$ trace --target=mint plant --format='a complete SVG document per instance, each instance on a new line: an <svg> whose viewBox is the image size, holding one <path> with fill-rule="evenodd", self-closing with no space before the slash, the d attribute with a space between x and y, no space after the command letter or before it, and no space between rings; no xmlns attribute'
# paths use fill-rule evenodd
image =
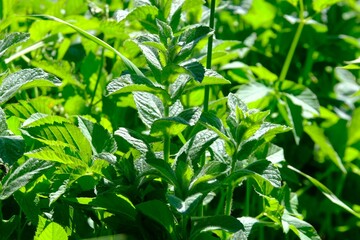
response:
<svg viewBox="0 0 360 240"><path fill-rule="evenodd" d="M355 199L349 188L358 182L358 74L357 69L359 48L356 34L358 4L353 1L193 1L70 1L64 6L63 2L44 2L41 9L35 1L27 2L26 12L22 7L25 2L0 2L1 33L0 44L0 239L21 239L32 236L36 239L89 239L94 238L161 239L310 239L356 237L356 226L359 216ZM333 45L340 53L336 58Z"/></svg>

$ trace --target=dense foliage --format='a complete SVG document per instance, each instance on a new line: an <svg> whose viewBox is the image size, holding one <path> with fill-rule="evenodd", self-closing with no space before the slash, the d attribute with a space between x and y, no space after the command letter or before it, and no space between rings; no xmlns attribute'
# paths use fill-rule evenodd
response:
<svg viewBox="0 0 360 240"><path fill-rule="evenodd" d="M355 0L236 0L229 1L179 0L106 1L61 0L0 0L0 239L79 239L103 237L111 239L360 239L360 100L360 3Z"/></svg>

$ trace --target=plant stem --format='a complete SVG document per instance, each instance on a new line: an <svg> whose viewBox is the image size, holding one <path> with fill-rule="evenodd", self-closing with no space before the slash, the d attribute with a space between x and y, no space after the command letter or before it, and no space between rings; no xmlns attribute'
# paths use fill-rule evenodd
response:
<svg viewBox="0 0 360 240"><path fill-rule="evenodd" d="M170 139L171 141L169 134L165 133L164 138L164 150L163 148L164 160L165 162L169 162L170 154L170 143L171 145ZM165 117L168 117L169 115L169 107L167 103L165 101L164 103L164 113ZM168 86L166 86L166 90L168 93Z"/></svg>
<svg viewBox="0 0 360 240"><path fill-rule="evenodd" d="M207 62L206 67L207 69L211 69L212 61L212 53L213 39L213 35L210 35L208 39L207 58ZM214 30L215 9L215 4L216 0L211 0L210 12L210 16L209 27ZM210 88L209 86L205 86L204 98L204 102L203 109L204 107L204 112L207 112L208 110L209 98L210 92Z"/></svg>
<svg viewBox="0 0 360 240"><path fill-rule="evenodd" d="M96 93L97 89L101 78L103 65L104 61L104 48L102 48L101 58L100 63L97 79L94 90L92 94L92 96L91 101L89 106L90 112L96 95Z"/></svg>
<svg viewBox="0 0 360 240"><path fill-rule="evenodd" d="M299 13L300 21L294 37L291 45L286 58L279 77L279 81L281 81L285 80L287 74L293 57L295 51L301 35L303 27L304 27L305 23L304 15L304 11L303 0L301 0L299 1L300 5L300 11Z"/></svg>
<svg viewBox="0 0 360 240"><path fill-rule="evenodd" d="M234 187L231 182L227 188L226 197L225 214L226 215L231 215L233 196ZM232 158L230 173L231 174L232 174L235 168L236 159L235 154L234 154Z"/></svg>

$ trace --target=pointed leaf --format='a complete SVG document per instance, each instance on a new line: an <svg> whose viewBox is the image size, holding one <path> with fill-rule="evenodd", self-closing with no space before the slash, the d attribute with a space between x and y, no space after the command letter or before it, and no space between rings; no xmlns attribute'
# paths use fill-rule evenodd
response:
<svg viewBox="0 0 360 240"><path fill-rule="evenodd" d="M10 196L16 191L41 175L48 169L54 165L52 163L38 160L33 158L29 158L31 159L26 160L24 164L21 165L12 172L3 184L0 194L0 200L4 200Z"/></svg>
<svg viewBox="0 0 360 240"><path fill-rule="evenodd" d="M216 215L218 216L200 217L196 217L192 218L192 223L193 225L190 237L190 239L196 239L196 238L200 233L205 232L217 230L223 230L232 233L234 233L244 228L244 227L240 221L235 218L231 216L226 216Z"/></svg>
<svg viewBox="0 0 360 240"><path fill-rule="evenodd" d="M159 36L162 43L166 46L168 45L168 41L170 41L174 38L173 33L171 27L164 22L157 19L156 20L157 26L159 30Z"/></svg>
<svg viewBox="0 0 360 240"><path fill-rule="evenodd" d="M204 165L204 166L200 171L192 180L189 188L195 188L199 183L211 181L215 179L219 176L226 173L228 169L228 167L226 163L212 161L208 163Z"/></svg>
<svg viewBox="0 0 360 240"><path fill-rule="evenodd" d="M136 209L146 216L158 223L162 226L172 235L174 235L175 228L174 223L174 217L166 204L158 200L153 200L141 203L136 206Z"/></svg>
<svg viewBox="0 0 360 240"><path fill-rule="evenodd" d="M311 125L309 125L305 127L305 131L311 138L320 148L323 153L344 173L346 173L347 172L343 164L341 159L338 154L333 147L326 136L325 135L323 129L322 129L315 124Z"/></svg>
<svg viewBox="0 0 360 240"><path fill-rule="evenodd" d="M159 175L163 178L167 180L168 183L170 183L176 187L174 188L179 188L179 185L176 177L174 172L169 163L168 163L161 159L156 158L153 154L147 154L146 159L145 161L157 171L157 175ZM146 175L150 174L152 172L145 172Z"/></svg>
<svg viewBox="0 0 360 240"><path fill-rule="evenodd" d="M312 2L314 10L317 12L320 12L326 8L327 8L341 1L342 0L313 0Z"/></svg>
<svg viewBox="0 0 360 240"><path fill-rule="evenodd" d="M181 63L180 66L182 66L196 81L201 82L204 78L205 74L205 70L201 63L197 62L196 60L192 59L192 60Z"/></svg>
<svg viewBox="0 0 360 240"><path fill-rule="evenodd" d="M199 132L188 141L186 143L179 151L176 156L176 160L182 159L186 161L190 161L193 165L195 163L192 161L198 162L200 158L200 157L205 151L218 137L218 135L212 131L208 130L203 130Z"/></svg>
<svg viewBox="0 0 360 240"><path fill-rule="evenodd" d="M181 48L180 52L177 55L174 61L178 63L184 60L189 56L196 45L200 40L206 37L210 34L212 33L212 31L209 27L199 25L201 26L194 26L187 29L180 35L178 42L178 44Z"/></svg>
<svg viewBox="0 0 360 240"><path fill-rule="evenodd" d="M57 223L55 222L51 222L39 236L39 237L35 239L40 240L47 240L52 239L63 240L67 240L68 238L67 234L63 227Z"/></svg>
<svg viewBox="0 0 360 240"><path fill-rule="evenodd" d="M202 200L203 194L201 193L197 193L193 195L188 197L187 197L185 201L183 201L179 198L174 195L168 195L167 197L168 201L172 207L176 209L177 212L183 215L188 215L192 213L196 208Z"/></svg>
<svg viewBox="0 0 360 240"><path fill-rule="evenodd" d="M0 158L2 161L11 165L23 155L25 150L25 143L24 139L20 136L18 136L10 135L8 131L8 126L7 126L5 113L3 111L1 107L0 110Z"/></svg>
<svg viewBox="0 0 360 240"><path fill-rule="evenodd" d="M57 86L61 85L61 81L52 75L49 74L40 69L24 69L17 72L11 74L6 77L2 82L0 86L0 105L7 101L16 94L17 90L22 90L28 88L35 87Z"/></svg>
<svg viewBox="0 0 360 240"><path fill-rule="evenodd" d="M90 163L91 158L92 154L91 146L89 142L84 136L78 127L73 124L65 118L58 116L53 116L37 113L36 113L24 122L22 127L22 131L30 137L46 144L46 145L58 147L68 147L71 152L71 156L81 159L86 163Z"/></svg>
<svg viewBox="0 0 360 240"><path fill-rule="evenodd" d="M108 84L107 89L107 95L111 95L115 94L132 92L137 91L150 92L154 93L159 92L163 92L163 88L156 86L147 78L135 75L126 74L121 76L120 77L113 80Z"/></svg>
<svg viewBox="0 0 360 240"><path fill-rule="evenodd" d="M345 210L358 218L360 218L360 213L356 212L342 201L332 192L324 185L321 182L314 178L297 169L292 166L289 165L288 168L301 175L308 179L311 183L315 185L322 193L323 194L332 202Z"/></svg>
<svg viewBox="0 0 360 240"><path fill-rule="evenodd" d="M78 119L79 127L81 131L90 143L92 147L93 151L94 154L107 153L114 153L117 149L117 147L116 142L112 135L102 126L100 124L94 123L82 117L78 117Z"/></svg>
<svg viewBox="0 0 360 240"><path fill-rule="evenodd" d="M150 146L142 136L142 135L132 130L124 128L119 128L114 134L121 137L122 138L127 142L134 148L140 152L140 153L145 154L148 152L152 151L151 150Z"/></svg>
<svg viewBox="0 0 360 240"><path fill-rule="evenodd" d="M74 25L53 16L45 15L32 15L32 17L43 19L47 19L55 21L61 23L70 27L76 31L83 36L94 42L107 49L114 53L121 58L124 63L132 73L133 73L140 76L144 76L142 72L137 68L135 64L134 64L114 48L105 42L98 38L92 35L86 31Z"/></svg>
<svg viewBox="0 0 360 240"><path fill-rule="evenodd" d="M30 36L29 33L25 33L15 32L7 35L4 39L0 40L0 57L4 54L9 47L18 43L23 42L29 39Z"/></svg>
<svg viewBox="0 0 360 240"><path fill-rule="evenodd" d="M242 217L237 219L243 224L244 228L244 229L237 232L231 237L231 240L246 240L251 239L250 236L255 230L256 226L261 224L261 223L258 219L251 217Z"/></svg>
<svg viewBox="0 0 360 240"><path fill-rule="evenodd" d="M243 169L237 170L230 174L227 180L229 182L234 182L237 184L241 182L246 177L252 177L256 179L259 184L260 188L261 186L261 181L265 180L268 183L272 186L276 188L282 187L281 186L281 177L280 172L271 162L264 160L260 160L250 164L250 165Z"/></svg>
<svg viewBox="0 0 360 240"><path fill-rule="evenodd" d="M177 135L183 131L187 126L194 126L197 122L199 119L201 115L201 110L198 108L191 108L185 110L178 115L173 117L163 118L154 121L151 127L151 134L154 135L164 134L173 135L171 136Z"/></svg>
<svg viewBox="0 0 360 240"><path fill-rule="evenodd" d="M150 128L154 121L159 119L163 117L164 109L164 107L162 102L159 98L154 95L150 93L142 92L133 92L134 100L136 104L140 119L142 120L144 124Z"/></svg>
<svg viewBox="0 0 360 240"><path fill-rule="evenodd" d="M287 211L285 211L282 217L282 224L284 227L284 229L288 229L290 228L300 239L301 240L321 240L320 236L317 233L313 226L306 222L300 219L290 215Z"/></svg>

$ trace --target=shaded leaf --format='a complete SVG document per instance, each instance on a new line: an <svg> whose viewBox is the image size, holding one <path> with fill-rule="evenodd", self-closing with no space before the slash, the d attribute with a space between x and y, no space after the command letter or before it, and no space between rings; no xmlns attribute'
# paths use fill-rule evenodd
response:
<svg viewBox="0 0 360 240"><path fill-rule="evenodd" d="M333 147L326 136L325 135L323 129L322 129L315 124L311 125L309 125L305 127L305 131L311 138L320 148L322 152L328 156L331 161L344 173L346 173L347 172L343 164L341 159L338 154Z"/></svg>
<svg viewBox="0 0 360 240"><path fill-rule="evenodd" d="M202 200L203 194L201 193L197 193L193 195L186 198L185 201L182 200L174 195L168 195L167 197L168 201L172 207L176 209L177 212L184 215L188 215L192 213L196 208Z"/></svg>
<svg viewBox="0 0 360 240"><path fill-rule="evenodd" d="M324 185L319 181L316 179L289 165L288 168L305 177L306 178L313 184L332 202L343 209L350 213L358 218L360 218L360 213L356 212L342 201L331 191Z"/></svg>
<svg viewBox="0 0 360 240"><path fill-rule="evenodd" d="M163 226L173 237L175 228L174 223L174 217L166 204L158 200L152 200L150 201L144 202L137 205L136 209L146 216Z"/></svg>

